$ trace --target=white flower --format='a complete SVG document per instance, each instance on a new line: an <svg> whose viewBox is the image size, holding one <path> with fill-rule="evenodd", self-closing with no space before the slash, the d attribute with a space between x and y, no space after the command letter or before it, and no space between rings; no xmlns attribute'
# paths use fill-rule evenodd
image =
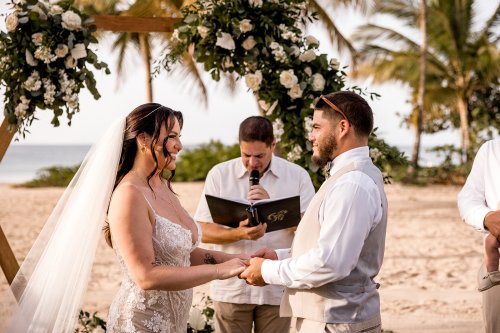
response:
<svg viewBox="0 0 500 333"><path fill-rule="evenodd" d="M13 3L17 5L22 5L26 3L26 0L13 0Z"/></svg>
<svg viewBox="0 0 500 333"><path fill-rule="evenodd" d="M313 75L311 79L312 81L311 86L312 84L313 90L314 91L321 91L324 89L325 85L325 80L323 76L319 73L317 73Z"/></svg>
<svg viewBox="0 0 500 333"><path fill-rule="evenodd" d="M307 139L309 135L312 131L313 127L313 121L311 117L305 117L304 120L304 128L306 136L306 140Z"/></svg>
<svg viewBox="0 0 500 333"><path fill-rule="evenodd" d="M382 155L382 153L376 148L371 148L370 151L370 156L373 160L375 163Z"/></svg>
<svg viewBox="0 0 500 333"><path fill-rule="evenodd" d="M316 58L316 54L315 54L314 50L311 49L306 51L299 56L299 59L304 62L309 62L315 59Z"/></svg>
<svg viewBox="0 0 500 333"><path fill-rule="evenodd" d="M38 65L38 61L35 59L34 58L31 52L27 49L25 51L26 62L31 66L36 66Z"/></svg>
<svg viewBox="0 0 500 333"><path fill-rule="evenodd" d="M58 44L55 50L55 53L57 57L61 58L65 57L68 53L69 50L67 45L63 44Z"/></svg>
<svg viewBox="0 0 500 333"><path fill-rule="evenodd" d="M66 29L71 30L76 30L80 28L81 26L81 19L79 15L74 12L70 10L69 10L65 12L61 15L62 21L61 25Z"/></svg>
<svg viewBox="0 0 500 333"><path fill-rule="evenodd" d="M288 92L287 94L291 97L292 100L298 98L302 97L303 91L301 89L299 84L295 84Z"/></svg>
<svg viewBox="0 0 500 333"><path fill-rule="evenodd" d="M249 0L249 4L254 7L262 7L263 3L263 0Z"/></svg>
<svg viewBox="0 0 500 333"><path fill-rule="evenodd" d="M66 102L68 107L71 109L77 109L78 107L78 94L64 95L62 99Z"/></svg>
<svg viewBox="0 0 500 333"><path fill-rule="evenodd" d="M271 50L272 48L272 53L275 57L277 61L281 62L285 62L287 58L287 56L283 48L280 44L276 42L272 42L270 45Z"/></svg>
<svg viewBox="0 0 500 333"><path fill-rule="evenodd" d="M297 85L298 80L297 76L295 76L293 69L289 69L291 70L282 71L280 75L280 83L286 88L292 88L296 83Z"/></svg>
<svg viewBox="0 0 500 333"><path fill-rule="evenodd" d="M313 36L310 35L305 38L306 45L307 44L309 46L319 46L319 40L317 39Z"/></svg>
<svg viewBox="0 0 500 333"><path fill-rule="evenodd" d="M21 103L18 104L15 109L14 113L17 118L21 119L25 117L26 113L26 112L29 108L30 99L27 99L24 95L20 97Z"/></svg>
<svg viewBox="0 0 500 333"><path fill-rule="evenodd" d="M210 30L209 28L201 25L197 27L197 30L199 34L202 37L200 38L204 38L207 37Z"/></svg>
<svg viewBox="0 0 500 333"><path fill-rule="evenodd" d="M76 60L87 57L87 53L85 45L83 43L79 43L74 45L70 52L72 57Z"/></svg>
<svg viewBox="0 0 500 333"><path fill-rule="evenodd" d="M68 69L75 68L76 64L76 60L70 55L65 59L65 67Z"/></svg>
<svg viewBox="0 0 500 333"><path fill-rule="evenodd" d="M40 78L38 71L33 71L26 81L23 84L24 89L28 90L29 91L36 91L40 89L42 85L42 81L41 83Z"/></svg>
<svg viewBox="0 0 500 333"><path fill-rule="evenodd" d="M273 123L273 130L274 136L277 142L279 142L281 138L281 137L284 133L284 125L281 119L279 118L277 118Z"/></svg>
<svg viewBox="0 0 500 333"><path fill-rule="evenodd" d="M56 56L52 54L50 48L46 46L40 46L35 50L34 57L42 61L47 64L55 60Z"/></svg>
<svg viewBox="0 0 500 333"><path fill-rule="evenodd" d="M338 60L336 58L332 58L329 63L332 68L334 69L338 69L340 64Z"/></svg>
<svg viewBox="0 0 500 333"><path fill-rule="evenodd" d="M287 154L287 159L292 162L293 162L301 158L302 154L303 151L301 146L297 145L295 145L293 149Z"/></svg>
<svg viewBox="0 0 500 333"><path fill-rule="evenodd" d="M242 19L239 24L239 28L242 33L245 33L250 31L253 29L253 25L252 25L250 20L248 19Z"/></svg>
<svg viewBox="0 0 500 333"><path fill-rule="evenodd" d="M235 49L235 43L232 37L229 33L221 32L221 37L218 37L215 45L225 49L231 50Z"/></svg>
<svg viewBox="0 0 500 333"><path fill-rule="evenodd" d="M44 10L39 7L39 5L36 5L31 8L31 12L33 12L38 13L41 20L47 20L47 16Z"/></svg>
<svg viewBox="0 0 500 333"><path fill-rule="evenodd" d="M11 32L15 30L17 27L19 23L17 15L14 12L6 17L6 21L5 21L7 32Z"/></svg>
<svg viewBox="0 0 500 333"><path fill-rule="evenodd" d="M263 79L262 74L260 70L257 70L254 74L250 73L245 75L245 81L248 87L254 92L259 90L260 89L260 85Z"/></svg>
<svg viewBox="0 0 500 333"><path fill-rule="evenodd" d="M174 29L173 33L172 34L172 38L180 41L181 39L179 37L179 31L178 29Z"/></svg>
<svg viewBox="0 0 500 333"><path fill-rule="evenodd" d="M228 56L224 58L223 68L228 69L234 67L234 65L231 59L232 58Z"/></svg>
<svg viewBox="0 0 500 333"><path fill-rule="evenodd" d="M304 72L307 74L305 75L311 76L312 74L312 69L310 67L306 67L304 70Z"/></svg>
<svg viewBox="0 0 500 333"><path fill-rule="evenodd" d="M246 40L242 43L242 47L247 51L252 49L256 44L256 42L253 36L250 36L245 39Z"/></svg>
<svg viewBox="0 0 500 333"><path fill-rule="evenodd" d="M38 46L42 45L43 39L43 33L35 33L33 34L32 34L31 38L33 42L36 46Z"/></svg>
<svg viewBox="0 0 500 333"><path fill-rule="evenodd" d="M51 5L50 8L49 13L52 15L56 15L61 14L65 11L58 5Z"/></svg>
<svg viewBox="0 0 500 333"><path fill-rule="evenodd" d="M198 308L193 307L190 312L188 322L191 327L195 330L200 330L204 329L206 322L202 313Z"/></svg>
<svg viewBox="0 0 500 333"><path fill-rule="evenodd" d="M99 327L94 328L92 331L92 333L105 333L105 330L99 326Z"/></svg>
<svg viewBox="0 0 500 333"><path fill-rule="evenodd" d="M300 50L298 46L294 45L290 48L290 54L296 57L298 57L300 54Z"/></svg>

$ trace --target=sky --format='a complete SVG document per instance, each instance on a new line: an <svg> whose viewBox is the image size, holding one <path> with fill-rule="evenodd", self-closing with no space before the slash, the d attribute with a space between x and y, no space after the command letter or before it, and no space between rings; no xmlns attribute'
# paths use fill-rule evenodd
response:
<svg viewBox="0 0 500 333"><path fill-rule="evenodd" d="M37 113L38 120L33 123L25 139L21 138L15 144L91 144L97 141L116 117L127 115L135 107L147 101L144 83L144 71L137 51L131 51L126 63L125 76L118 77L115 71L117 54L111 51L107 40L97 45L97 54L100 60L108 63L112 72L111 76L95 71L98 89L102 96L99 100L95 100L85 89L80 96L80 112L74 116L71 127L67 126L64 116L60 118L62 126L55 128L50 124L52 111L40 109ZM239 123L247 117L258 114L255 98L247 89L244 82L240 82L235 94L229 94L223 84L212 81L207 75L205 81L209 88L209 102L206 108L182 75L163 72L154 81L154 101L183 112L185 121L182 136L183 145L190 146L207 142L212 139L219 140L226 144L236 143ZM348 80L347 86L356 85L381 95L380 99L369 102L373 110L378 135L392 145L408 146L413 144L413 131L401 125L401 119L395 113L408 114L411 108L409 102L409 89L397 83L388 83L381 85L373 85L370 80L353 82ZM333 13L333 18L344 34L348 36L353 32L356 26L367 20L351 10L340 10ZM311 26L308 32L320 40L320 51L340 59L341 66L349 65L345 56L339 55L329 43L325 32L317 26ZM422 142L424 146L447 144L459 144L458 131L448 131L440 134L423 136ZM479 0L478 16L482 21L493 13L500 0ZM393 25L397 30L402 28L384 18L374 18L375 22ZM8 8L3 1L0 5L0 13L8 13ZM5 31L3 19L0 19L0 29ZM0 89L0 97L3 101L3 95ZM4 120L0 114L0 121Z"/></svg>

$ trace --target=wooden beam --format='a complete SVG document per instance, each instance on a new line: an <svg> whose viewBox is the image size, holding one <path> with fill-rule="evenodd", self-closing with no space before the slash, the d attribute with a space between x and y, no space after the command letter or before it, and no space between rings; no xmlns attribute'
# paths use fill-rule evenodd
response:
<svg viewBox="0 0 500 333"><path fill-rule="evenodd" d="M9 124L7 120L7 118L4 118L2 123L0 126L0 163L3 158L16 132L16 130L14 127L10 132L9 129Z"/></svg>
<svg viewBox="0 0 500 333"><path fill-rule="evenodd" d="M6 237L0 225L0 265L6 277L9 284L10 285L14 279L14 278L19 270L19 265L8 242Z"/></svg>
<svg viewBox="0 0 500 333"><path fill-rule="evenodd" d="M174 29L174 24L182 20L182 18L162 17L144 17L122 16L100 15L96 15L91 17L95 20L93 24L99 29L104 30L118 32L172 32Z"/></svg>

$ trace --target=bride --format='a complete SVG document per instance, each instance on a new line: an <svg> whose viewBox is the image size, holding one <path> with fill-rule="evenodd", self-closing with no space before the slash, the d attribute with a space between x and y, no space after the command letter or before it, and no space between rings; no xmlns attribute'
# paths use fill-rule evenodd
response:
<svg viewBox="0 0 500 333"><path fill-rule="evenodd" d="M102 140L92 148L75 177L64 193L24 262L12 285L18 303L12 316L8 332L73 332L77 314L89 277L102 224L106 217L105 238L114 249L123 271L122 283L110 307L107 332L185 332L192 299L192 288L215 279L225 279L238 275L244 270L246 255L232 255L196 247L201 240L200 228L182 207L170 184L175 172L177 155L182 148L180 137L183 120L181 113L155 103L149 103L137 107L126 117L112 126ZM170 177L164 180L163 175L166 170L170 171Z"/></svg>

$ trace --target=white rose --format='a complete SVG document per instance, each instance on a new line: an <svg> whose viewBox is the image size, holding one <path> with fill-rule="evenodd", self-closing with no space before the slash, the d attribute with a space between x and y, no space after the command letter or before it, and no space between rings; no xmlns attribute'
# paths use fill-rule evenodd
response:
<svg viewBox="0 0 500 333"><path fill-rule="evenodd" d="M202 38L208 37L207 36L210 30L208 27L202 26L198 26L197 29L198 32L201 37Z"/></svg>
<svg viewBox="0 0 500 333"><path fill-rule="evenodd" d="M65 59L65 66L68 70L69 69L75 68L76 64L76 60L70 55Z"/></svg>
<svg viewBox="0 0 500 333"><path fill-rule="evenodd" d="M56 15L61 14L65 11L58 5L51 5L49 13L52 15Z"/></svg>
<svg viewBox="0 0 500 333"><path fill-rule="evenodd" d="M36 66L38 65L38 61L35 59L34 58L32 53L31 53L27 48L25 52L26 62L31 66Z"/></svg>
<svg viewBox="0 0 500 333"><path fill-rule="evenodd" d="M42 9L37 5L36 5L32 7L31 11L39 14L40 19L43 20L47 20L47 16L44 10Z"/></svg>
<svg viewBox="0 0 500 333"><path fill-rule="evenodd" d="M249 0L249 4L254 7L262 7L263 3L263 0Z"/></svg>
<svg viewBox="0 0 500 333"><path fill-rule="evenodd" d="M245 75L245 81L248 87L254 92L259 90L260 89L260 85L262 81L262 74L260 70L257 70L254 74L250 73Z"/></svg>
<svg viewBox="0 0 500 333"><path fill-rule="evenodd" d="M309 76L313 75L312 74L312 69L310 67L306 67L304 70L305 73Z"/></svg>
<svg viewBox="0 0 500 333"><path fill-rule="evenodd" d="M76 60L81 58L85 58L87 55L87 53L85 45L82 43L77 43L79 44L75 44L73 49L71 49L71 56Z"/></svg>
<svg viewBox="0 0 500 333"><path fill-rule="evenodd" d="M191 327L195 330L200 330L204 329L206 322L201 311L197 308L193 307L190 312L188 322Z"/></svg>
<svg viewBox="0 0 500 333"><path fill-rule="evenodd" d="M250 20L248 19L243 19L245 20L241 20L239 24L239 28L242 33L248 32L252 30L253 29L253 25L252 25Z"/></svg>
<svg viewBox="0 0 500 333"><path fill-rule="evenodd" d="M36 46L38 46L42 45L43 39L43 34L41 33L36 33L32 34L31 38L33 42Z"/></svg>
<svg viewBox="0 0 500 333"><path fill-rule="evenodd" d="M15 30L17 27L19 23L18 18L16 14L12 13L13 14L8 15L5 22L6 26L7 32L11 32Z"/></svg>
<svg viewBox="0 0 500 333"><path fill-rule="evenodd" d="M232 37L229 33L222 32L221 35L221 37L218 37L215 45L225 49L231 50L235 49L235 43Z"/></svg>
<svg viewBox="0 0 500 333"><path fill-rule="evenodd" d="M55 50L55 53L57 57L62 58L66 56L69 50L67 45L63 44L58 44Z"/></svg>
<svg viewBox="0 0 500 333"><path fill-rule="evenodd" d="M306 44L309 46L319 46L319 40L315 38L316 37L310 35L305 38Z"/></svg>
<svg viewBox="0 0 500 333"><path fill-rule="evenodd" d="M66 29L71 30L76 30L80 28L81 26L81 19L79 15L74 12L70 10L69 10L65 12L61 15L62 21L61 25Z"/></svg>
<svg viewBox="0 0 500 333"><path fill-rule="evenodd" d="M297 85L298 80L297 76L294 75L294 73L293 69L289 69L291 70L283 71L281 72L280 77L280 83L286 88L292 88L296 83Z"/></svg>
<svg viewBox="0 0 500 333"><path fill-rule="evenodd" d="M243 48L248 51L249 50L251 50L256 44L256 42L253 36L248 36L242 44Z"/></svg>
<svg viewBox="0 0 500 333"><path fill-rule="evenodd" d="M315 59L316 58L316 54L315 54L314 50L307 50L299 56L299 59L304 62L309 62Z"/></svg>
<svg viewBox="0 0 500 333"><path fill-rule="evenodd" d="M295 84L288 92L287 94L291 97L292 100L298 98L302 97L303 92L301 89L299 84Z"/></svg>
<svg viewBox="0 0 500 333"><path fill-rule="evenodd" d="M336 58L332 58L329 63L332 68L334 69L338 69L340 64L338 60Z"/></svg>
<svg viewBox="0 0 500 333"><path fill-rule="evenodd" d="M298 57L300 54L300 50L298 46L294 45L290 48L290 54L296 57Z"/></svg>
<svg viewBox="0 0 500 333"><path fill-rule="evenodd" d="M324 89L325 85L325 80L323 76L319 73L315 73L311 78L312 82L313 91L321 91Z"/></svg>

